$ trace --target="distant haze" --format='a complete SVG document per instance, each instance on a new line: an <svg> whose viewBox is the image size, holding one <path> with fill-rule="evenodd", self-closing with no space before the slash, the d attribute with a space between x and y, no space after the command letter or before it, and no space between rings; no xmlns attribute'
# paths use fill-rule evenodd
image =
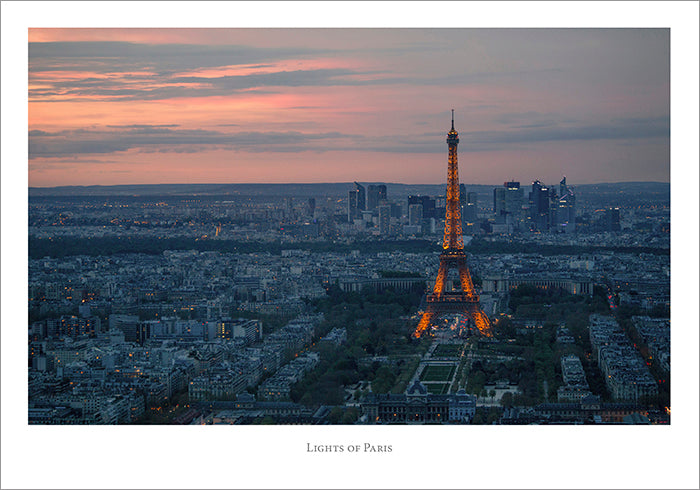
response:
<svg viewBox="0 0 700 490"><path fill-rule="evenodd" d="M670 30L666 29L29 29L29 183L30 187L179 183L241 183L402 182L408 184L442 184L446 178L446 133L450 128L450 109L455 108L455 126L460 136L459 153L460 181L469 185L508 181L557 183L565 175L570 185L606 182L645 181L670 182Z"/></svg>

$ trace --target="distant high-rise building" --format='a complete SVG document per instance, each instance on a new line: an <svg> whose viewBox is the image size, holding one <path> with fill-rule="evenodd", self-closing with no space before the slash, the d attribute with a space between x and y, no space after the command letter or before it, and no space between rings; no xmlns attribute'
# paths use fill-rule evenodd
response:
<svg viewBox="0 0 700 490"><path fill-rule="evenodd" d="M410 204L408 214L409 221L409 225L421 225L423 218L423 208L422 204Z"/></svg>
<svg viewBox="0 0 700 490"><path fill-rule="evenodd" d="M520 219L520 215L522 208L523 194L523 190L520 186L520 182L514 182L512 181L504 183L505 193L505 209L506 213L518 220Z"/></svg>
<svg viewBox="0 0 700 490"><path fill-rule="evenodd" d="M462 215L464 224L465 223L473 224L477 222L477 214L478 209L477 200L477 192L469 192L466 196L466 202L463 208L463 213Z"/></svg>
<svg viewBox="0 0 700 490"><path fill-rule="evenodd" d="M548 215L547 228L548 231L557 231L559 226L558 217L558 199L557 192L555 187L550 187L548 196L549 211Z"/></svg>
<svg viewBox="0 0 700 490"><path fill-rule="evenodd" d="M504 187L499 187L494 189L493 194L493 207L495 218L497 224L501 224L505 223L505 218L506 210L505 201L506 191Z"/></svg>
<svg viewBox="0 0 700 490"><path fill-rule="evenodd" d="M348 221L352 222L355 219L360 218L361 212L365 210L365 190L363 186L356 182L354 182L356 188L348 192Z"/></svg>
<svg viewBox="0 0 700 490"><path fill-rule="evenodd" d="M353 220L359 217L359 211L357 203L357 192L354 190L349 190L348 193L348 198L347 211L348 221L352 223Z"/></svg>
<svg viewBox="0 0 700 490"><path fill-rule="evenodd" d="M390 234L391 214L391 206L388 204L383 204L378 207L379 219L379 231L381 236L387 236Z"/></svg>
<svg viewBox="0 0 700 490"><path fill-rule="evenodd" d="M503 187L494 189L494 212L496 224L508 224L508 229L512 231L520 228L522 220L523 190L520 186L520 182L514 181L504 182Z"/></svg>
<svg viewBox="0 0 700 490"><path fill-rule="evenodd" d="M568 189L566 181L566 176L564 176L560 182L560 187L559 192L560 196L564 196L568 191Z"/></svg>
<svg viewBox="0 0 700 490"><path fill-rule="evenodd" d="M360 183L354 182L356 187L357 197L357 203L358 209L362 211L366 210L366 196L365 189Z"/></svg>
<svg viewBox="0 0 700 490"><path fill-rule="evenodd" d="M621 227L620 222L620 209L616 207L606 208L604 219L604 227L605 231L620 231Z"/></svg>
<svg viewBox="0 0 700 490"><path fill-rule="evenodd" d="M467 194L466 187L464 184L460 184L460 204L463 208L467 203Z"/></svg>
<svg viewBox="0 0 700 490"><path fill-rule="evenodd" d="M436 204L435 199L429 196L421 195L412 195L408 197L408 204L409 208L412 204L421 204L423 208L423 219L436 218Z"/></svg>
<svg viewBox="0 0 700 490"><path fill-rule="evenodd" d="M533 228L538 231L547 231L549 222L549 188L543 185L539 180L535 180L532 184L532 188L529 201L530 203L530 216L532 229Z"/></svg>
<svg viewBox="0 0 700 490"><path fill-rule="evenodd" d="M309 214L312 218L314 216L316 207L316 202L315 198L311 197L313 198L309 198L308 201Z"/></svg>
<svg viewBox="0 0 700 490"><path fill-rule="evenodd" d="M575 232L576 224L575 204L576 200L573 190L566 185L566 176L560 182L560 188L559 186L560 195L557 201L558 205L556 222L558 230L565 233L571 233Z"/></svg>
<svg viewBox="0 0 700 490"><path fill-rule="evenodd" d="M377 208L382 202L387 200L387 189L385 184L370 184L367 189L367 210L371 211Z"/></svg>

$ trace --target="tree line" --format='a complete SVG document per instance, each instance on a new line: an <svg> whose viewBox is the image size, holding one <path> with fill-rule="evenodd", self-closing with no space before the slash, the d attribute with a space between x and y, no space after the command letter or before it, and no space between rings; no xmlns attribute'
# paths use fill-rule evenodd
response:
<svg viewBox="0 0 700 490"><path fill-rule="evenodd" d="M281 255L282 250L293 249L321 253L327 252L348 253L354 250L359 250L365 254L373 254L383 252L437 253L441 251L439 244L432 240L417 239L401 240L373 240L346 242L323 241L284 243L280 241L249 241L222 239L183 237L138 237L134 236L86 237L71 236L48 238L39 238L29 236L29 257L36 260L45 257L60 258L79 255L98 256L133 253L157 255L169 250L183 250L214 251L224 253L270 253L274 255ZM669 248L641 247L617 247L562 245L540 245L478 239L472 242L464 249L473 255L516 253L529 253L549 256L556 255L577 255L601 252L664 255L670 255Z"/></svg>

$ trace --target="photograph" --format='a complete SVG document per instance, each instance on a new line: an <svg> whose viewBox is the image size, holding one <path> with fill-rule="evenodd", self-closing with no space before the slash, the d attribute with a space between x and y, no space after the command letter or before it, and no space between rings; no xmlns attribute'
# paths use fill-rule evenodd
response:
<svg viewBox="0 0 700 490"><path fill-rule="evenodd" d="M670 29L29 29L29 424L670 424Z"/></svg>

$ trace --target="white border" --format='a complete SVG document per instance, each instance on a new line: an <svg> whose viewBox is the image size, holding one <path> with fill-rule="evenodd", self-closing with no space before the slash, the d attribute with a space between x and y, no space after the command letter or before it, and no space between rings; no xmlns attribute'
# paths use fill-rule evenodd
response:
<svg viewBox="0 0 700 490"><path fill-rule="evenodd" d="M698 488L698 482L698 143L698 4L694 2L358 2L173 2L2 2L2 488L378 488ZM188 427L27 427L26 388L24 339L26 324L26 249L27 27L194 27L671 27L672 65L672 195L673 211L672 302L674 390L671 427L265 427L206 428ZM335 444L362 443L392 444L390 454L305 454L306 442Z"/></svg>

